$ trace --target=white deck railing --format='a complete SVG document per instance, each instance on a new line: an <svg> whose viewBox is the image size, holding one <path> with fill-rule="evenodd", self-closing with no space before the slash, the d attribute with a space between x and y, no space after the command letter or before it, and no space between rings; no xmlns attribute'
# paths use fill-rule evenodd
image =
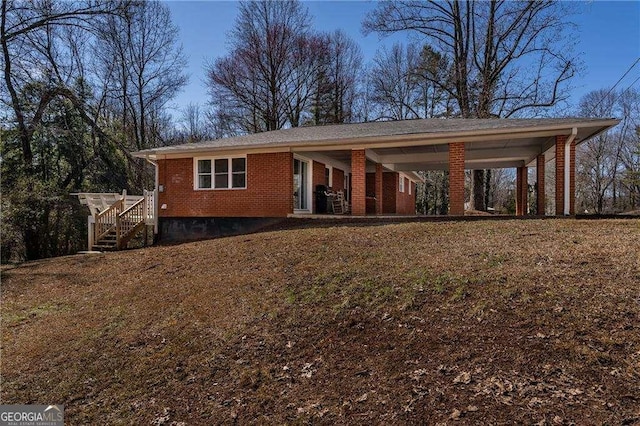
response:
<svg viewBox="0 0 640 426"><path fill-rule="evenodd" d="M157 191L150 191L144 190L142 196L136 195L128 195L124 190L122 194L102 193L85 193L77 194L81 202L89 207L91 214L88 218L88 247L90 251L93 246L110 233L115 231L117 248L122 248L133 236L142 225L154 225L154 233L158 232L157 209Z"/></svg>

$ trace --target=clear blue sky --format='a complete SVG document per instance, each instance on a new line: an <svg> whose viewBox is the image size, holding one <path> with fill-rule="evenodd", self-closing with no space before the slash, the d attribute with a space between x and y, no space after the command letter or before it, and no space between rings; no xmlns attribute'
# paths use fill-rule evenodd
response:
<svg viewBox="0 0 640 426"><path fill-rule="evenodd" d="M572 84L575 88L572 94L571 103L576 106L581 96L590 91L612 86L640 56L640 1L590 1L575 3L582 13L572 17L578 27L576 52L580 54L586 67L582 75L575 77ZM189 85L177 97L174 102L177 109L191 103L205 105L208 101L204 69L205 63L226 54L228 45L227 36L234 23L237 7L237 2L201 1L166 1L171 11L173 20L180 30L180 36L188 61ZM380 46L390 44L397 40L408 40L406 34L380 39L375 33L364 37L361 32L361 23L367 12L375 7L375 3L367 1L310 1L305 3L312 17L315 29L323 31L342 29L359 43L364 55L365 63L371 60ZM617 89L625 89L640 76L640 62L618 85ZM640 90L640 80L633 86Z"/></svg>

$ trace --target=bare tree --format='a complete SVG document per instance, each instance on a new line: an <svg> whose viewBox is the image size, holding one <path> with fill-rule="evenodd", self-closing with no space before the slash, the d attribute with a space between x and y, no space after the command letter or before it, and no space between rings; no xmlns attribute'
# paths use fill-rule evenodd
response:
<svg viewBox="0 0 640 426"><path fill-rule="evenodd" d="M323 58L328 57L328 43L323 37L316 35L308 35L304 37L299 37L291 50L291 60L290 67L283 82L283 96L288 124L292 127L298 127L310 119L309 109L314 99L318 88L317 79L324 67Z"/></svg>
<svg viewBox="0 0 640 426"><path fill-rule="evenodd" d="M201 140L207 137L207 132L205 126L205 118L198 104L190 103L181 110L181 120L188 142L193 142Z"/></svg>
<svg viewBox="0 0 640 426"><path fill-rule="evenodd" d="M178 29L172 22L167 6L158 2L134 2L129 4L127 14L123 19L112 17L103 25L94 48L100 59L100 67L103 71L104 86L113 106L120 104L117 108L121 115L123 130L129 138L129 145L137 150L157 145L156 139L160 136L148 131L155 125L151 121L155 115L154 111L160 111L177 93L187 82L187 78L182 71L186 62L178 37Z"/></svg>
<svg viewBox="0 0 640 426"><path fill-rule="evenodd" d="M362 54L359 46L341 30L337 30L325 36L326 49L324 49L325 57L320 59L321 63L315 82L314 100L312 106L313 124L340 123L351 122L355 115L354 109L358 93L358 86L359 76L362 71Z"/></svg>
<svg viewBox="0 0 640 426"><path fill-rule="evenodd" d="M629 143L626 143L621 157L624 167L624 173L621 184L626 189L628 198L628 205L624 206L631 211L636 211L640 206L640 124L636 124L634 130L629 138ZM636 117L640 117L639 113Z"/></svg>
<svg viewBox="0 0 640 426"><path fill-rule="evenodd" d="M50 255L55 239L50 232L52 224L56 230L62 216L57 213L60 199L56 197L57 192L66 190L66 185L80 180L88 161L83 156L82 143L86 124L100 137L107 137L87 111L87 82L82 80L83 70L78 66L81 55L78 43L95 30L95 24L107 16L123 14L121 4L114 2L104 3L88 1L18 1L2 0L0 23L0 43L2 51L4 84L0 86L2 106L8 113L12 132L19 143L20 161L11 171L11 175L3 174L2 187L3 193L10 184L14 189L9 195L14 215L3 215L2 221L12 220L19 231L25 258L32 259ZM80 138L80 149L66 150L73 144L58 137L61 130Z"/></svg>
<svg viewBox="0 0 640 426"><path fill-rule="evenodd" d="M307 10L297 0L256 2L252 1L240 3L238 17L231 33L232 45L231 53L227 57L220 58L207 67L208 81L213 100L225 102L219 107L232 109L242 115L238 119L248 133L279 129L287 125L299 125L301 111L310 98L308 79L315 75L313 50L317 45L310 31L310 20Z"/></svg>
<svg viewBox="0 0 640 426"><path fill-rule="evenodd" d="M484 118L522 116L539 113L542 109L551 107L567 98L567 83L576 71L576 60L572 54L567 5L551 1L530 1L526 2L498 1L483 2L450 0L443 2L433 0L422 2L406 0L381 3L368 15L363 24L365 31L389 34L401 31L411 31L422 35L438 51L452 60L452 79L445 84L434 81L456 101L456 116ZM484 172L476 170L474 177L475 208L483 209Z"/></svg>
<svg viewBox="0 0 640 426"><path fill-rule="evenodd" d="M121 135L123 145L129 150L137 150L166 144L160 131L165 131L166 118L163 111L166 105L188 81L183 72L185 60L178 38L178 29L172 22L167 6L158 2L131 1L127 3L127 12L124 17L110 16L100 25L92 46L95 52L93 63L93 77L100 89L97 94L101 101L97 103L95 113L119 116L119 122L108 120L114 134ZM131 158L127 163L127 175L133 189L140 190L150 183L151 175L145 172L144 160Z"/></svg>
<svg viewBox="0 0 640 426"><path fill-rule="evenodd" d="M621 117L622 122L615 128L600 134L579 146L577 152L577 184L578 202L582 209L599 214L620 211L630 208L635 208L637 196L637 184L627 177L632 176L638 168L638 157L635 151L637 139L637 129L640 124L640 94L635 90L617 91L603 89L587 93L580 101L580 115L587 116L609 117L616 116Z"/></svg>
<svg viewBox="0 0 640 426"><path fill-rule="evenodd" d="M167 117L163 107L174 92L163 90L172 78L171 70L160 71L163 66L180 65L162 43L162 31L172 32L165 7L158 3L81 0L74 1L50 0L15 1L2 0L0 37L4 84L0 85L0 107L8 119L3 134L2 193L11 213L2 216L3 226L9 221L21 241L13 247L23 247L21 256L30 259L64 253L79 245L70 235L82 234L82 223L79 227L67 194L73 190L110 190L141 186L142 165L132 160L129 150L146 146L143 141L167 131ZM95 68L105 52L104 33L111 26L122 30L124 22L130 23L133 34L122 31L113 31L111 35L125 41L120 47L126 62L104 61L104 69ZM120 110L116 105L125 105L128 116L137 110L137 137L126 138L125 133L133 128L131 119L119 127L114 124ZM127 91L113 91L123 70L136 77L129 79ZM139 110L141 92L146 109ZM148 19L144 25L139 19Z"/></svg>
<svg viewBox="0 0 640 426"><path fill-rule="evenodd" d="M452 112L452 99L449 93L441 88L451 84L451 65L449 60L446 56L435 50L429 45L424 45L420 53L420 63L418 67L414 72L414 77L421 93L420 99L422 104L418 109L422 111L421 116L424 118L447 117L451 116Z"/></svg>
<svg viewBox="0 0 640 426"><path fill-rule="evenodd" d="M415 44L410 44L405 47L399 43L395 43L390 50L383 48L378 51L374 59L374 64L370 76L373 94L373 100L381 109L378 119L397 120L419 118L419 107L421 103L421 94L416 79L416 71L420 66L420 51Z"/></svg>
<svg viewBox="0 0 640 426"><path fill-rule="evenodd" d="M81 101L67 84L68 80L62 72L63 68L58 61L60 55L56 54L54 45L60 34L54 30L60 27L76 28L85 31L91 31L95 28L94 23L105 16L122 14L122 9L117 2L102 3L68 1L70 2L34 1L29 2L2 0L0 24L0 42L2 49L4 69L4 85L9 99L6 100L4 90L2 98L5 105L11 108L21 144L25 172L29 174L33 166L32 138L42 119L49 104L56 98L65 97L81 108ZM23 102L21 98L26 86L31 85L35 80L40 82L37 94L31 90L32 96L37 96L29 103Z"/></svg>

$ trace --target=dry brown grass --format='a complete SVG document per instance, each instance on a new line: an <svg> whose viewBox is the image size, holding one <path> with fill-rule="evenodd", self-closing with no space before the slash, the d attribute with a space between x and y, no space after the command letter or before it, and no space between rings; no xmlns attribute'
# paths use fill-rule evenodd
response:
<svg viewBox="0 0 640 426"><path fill-rule="evenodd" d="M321 423L327 424L406 423L518 423L635 424L640 416L640 220L533 220L430 223L376 224L353 226L308 227L111 254L75 256L22 264L2 273L2 403L65 403L68 424L114 424Z"/></svg>

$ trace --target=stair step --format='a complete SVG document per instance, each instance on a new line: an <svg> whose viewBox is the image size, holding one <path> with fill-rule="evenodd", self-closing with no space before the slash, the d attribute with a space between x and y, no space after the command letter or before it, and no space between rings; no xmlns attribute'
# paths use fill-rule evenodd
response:
<svg viewBox="0 0 640 426"><path fill-rule="evenodd" d="M101 239L97 241L93 244L100 245L100 244L104 245L116 245L117 243L117 242L114 238L113 240L107 239Z"/></svg>
<svg viewBox="0 0 640 426"><path fill-rule="evenodd" d="M117 242L113 241L107 241L101 240L97 242L93 245L107 246L110 246L115 247L117 244Z"/></svg>
<svg viewBox="0 0 640 426"><path fill-rule="evenodd" d="M118 250L117 233L115 229L111 229L91 247L92 249L98 251L114 251ZM141 220L128 220L124 219L120 221L121 227L121 238L127 238L127 242L131 237L135 237L135 235L131 234L133 230L136 229L136 236L142 228L135 229L145 221Z"/></svg>
<svg viewBox="0 0 640 426"><path fill-rule="evenodd" d="M92 250L97 251L115 251L116 249L116 247L115 246L105 245L94 245L92 248Z"/></svg>

